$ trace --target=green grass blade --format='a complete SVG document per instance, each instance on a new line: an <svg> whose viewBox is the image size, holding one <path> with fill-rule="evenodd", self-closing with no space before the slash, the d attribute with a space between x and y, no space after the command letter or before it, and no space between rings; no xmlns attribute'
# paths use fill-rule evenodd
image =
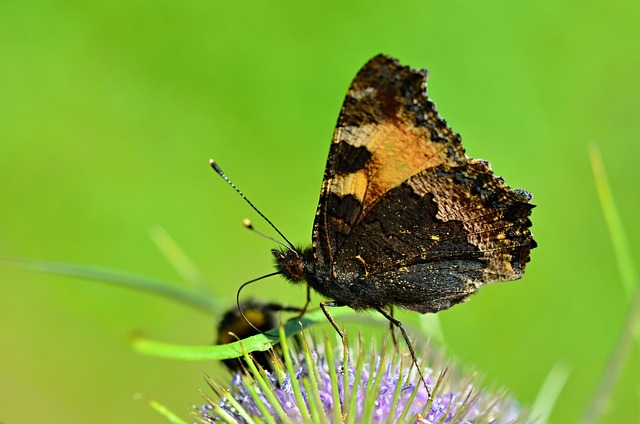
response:
<svg viewBox="0 0 640 424"><path fill-rule="evenodd" d="M594 175L595 183L611 241L624 289L631 302L623 329L611 356L604 369L599 382L589 403L582 420L583 424L598 422L610 398L616 383L631 350L633 340L640 348L640 333L636 330L640 324L640 288L638 284L638 272L633 260L630 247L607 179L604 165L598 147L594 145L589 150Z"/></svg>
<svg viewBox="0 0 640 424"><path fill-rule="evenodd" d="M638 279L638 272L633 260L628 240L609 185L599 148L594 144L589 150L596 188L598 193L601 206L612 243L618 268L625 291L629 299L633 296Z"/></svg>
<svg viewBox="0 0 640 424"><path fill-rule="evenodd" d="M156 280L151 278L103 268L66 263L42 261L25 259L10 259L8 263L21 268L44 273L101 282L141 291L168 298L203 310L214 315L218 315L222 312L217 304L213 301L211 296L177 284Z"/></svg>
<svg viewBox="0 0 640 424"><path fill-rule="evenodd" d="M280 342L276 328L266 333L256 335L240 341L223 345L207 346L197 346L179 345L155 341L145 338L138 334L134 334L130 343L133 350L138 353L150 356L182 360L197 361L226 359L239 357L243 355L243 348L248 352L268 350L272 346ZM322 311L315 311L300 318L289 321L284 326L285 336L289 337L311 326L328 322ZM334 312L335 317L351 312L347 308Z"/></svg>
<svg viewBox="0 0 640 424"><path fill-rule="evenodd" d="M530 415L541 423L547 423L559 396L567 381L571 372L567 365L556 363L549 372L545 380L539 390L536 398L533 404Z"/></svg>
<svg viewBox="0 0 640 424"><path fill-rule="evenodd" d="M602 414L611 400L610 398L632 348L634 339L638 345L640 342L640 334L637 329L640 328L640 287L636 291L631 307L627 315L623 329L615 347L603 371L598 384L581 422L583 424L590 424L598 422Z"/></svg>
<svg viewBox="0 0 640 424"><path fill-rule="evenodd" d="M210 292L211 286L207 281L191 259L168 233L161 227L156 227L148 232L152 240L182 278L185 281L193 288L203 292Z"/></svg>
<svg viewBox="0 0 640 424"><path fill-rule="evenodd" d="M166 418L169 423L174 424L188 424L188 423L166 407L160 403L151 398L150 398L145 395L139 394L135 396L137 400L138 399L146 401L149 406L165 418Z"/></svg>

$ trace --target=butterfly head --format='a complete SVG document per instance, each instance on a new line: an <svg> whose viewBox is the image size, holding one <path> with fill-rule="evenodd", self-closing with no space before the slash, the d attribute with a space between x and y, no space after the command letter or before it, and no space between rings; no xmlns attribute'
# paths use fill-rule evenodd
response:
<svg viewBox="0 0 640 424"><path fill-rule="evenodd" d="M312 255L312 248L306 249L289 249L283 250L275 249L271 250L275 260L276 267L281 274L288 280L293 283L300 283L306 281L306 277L309 271L310 258Z"/></svg>

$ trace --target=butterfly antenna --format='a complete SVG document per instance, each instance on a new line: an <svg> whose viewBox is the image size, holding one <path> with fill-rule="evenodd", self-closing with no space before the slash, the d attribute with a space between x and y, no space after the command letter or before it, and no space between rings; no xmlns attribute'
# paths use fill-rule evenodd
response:
<svg viewBox="0 0 640 424"><path fill-rule="evenodd" d="M235 191L249 204L251 208L259 214L286 242L290 246L286 246L295 251L295 247L293 245L275 225L261 212L257 208L239 189L226 175L223 171L217 164L214 160L210 160L210 165Z"/></svg>
<svg viewBox="0 0 640 424"><path fill-rule="evenodd" d="M257 230L249 220L245 218L245 219L242 220L242 225L247 229L252 231L258 235L272 241L273 242L278 244L286 249L293 250L288 246L279 240L274 238L267 234L266 234L259 230Z"/></svg>

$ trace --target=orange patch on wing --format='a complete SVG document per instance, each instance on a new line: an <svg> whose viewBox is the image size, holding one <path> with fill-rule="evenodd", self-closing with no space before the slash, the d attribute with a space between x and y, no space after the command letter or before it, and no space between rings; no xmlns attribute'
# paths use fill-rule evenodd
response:
<svg viewBox="0 0 640 424"><path fill-rule="evenodd" d="M416 128L401 120L395 120L377 124L368 124L361 127L349 127L335 138L354 146L364 146L373 154L366 167L353 173L334 177L331 183L330 191L342 196L351 194L361 202L365 211L371 207L388 191L401 184L409 178L425 169L437 166L445 162L445 154L437 144L431 142L424 131Z"/></svg>
<svg viewBox="0 0 640 424"><path fill-rule="evenodd" d="M361 169L361 170L348 174L338 175L332 178L330 182L330 187L329 191L342 197L348 194L353 195L356 199L362 203L367 190L368 180L366 173L366 169Z"/></svg>

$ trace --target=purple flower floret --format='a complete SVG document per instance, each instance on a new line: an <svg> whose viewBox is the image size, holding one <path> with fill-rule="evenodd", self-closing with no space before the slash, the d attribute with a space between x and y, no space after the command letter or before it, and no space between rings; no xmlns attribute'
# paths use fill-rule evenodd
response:
<svg viewBox="0 0 640 424"><path fill-rule="evenodd" d="M512 399L502 394L492 394L478 391L470 383L472 378L454 376L449 368L443 379L430 368L423 369L432 396L427 391L416 375L415 369L407 369L405 361L398 360L398 355L380 355L364 353L365 359L359 365L357 358L349 357L346 367L341 354L336 354L333 364L323 352L332 347L312 343L313 347L308 353L293 348L288 351L296 384L282 363L282 358L274 356L274 360L281 363L273 372L261 370L259 376L248 373L238 373L233 376L228 393L218 402L208 401L197 414L202 423L243 423L265 421L265 417L278 423L301 423L314 412L324 416L316 422L335 422L338 416L341 421L352 414L349 421L357 423L495 423L516 423L531 422L521 413L519 405ZM333 387L337 387L339 404L334 401ZM272 395L267 397L261 388L268 387ZM258 378L264 379L266 386L257 383ZM309 364L305 358L313 358L313 364ZM347 399L345 404L345 383ZM310 379L310 373L316 377ZM299 404L301 398L304 405Z"/></svg>

